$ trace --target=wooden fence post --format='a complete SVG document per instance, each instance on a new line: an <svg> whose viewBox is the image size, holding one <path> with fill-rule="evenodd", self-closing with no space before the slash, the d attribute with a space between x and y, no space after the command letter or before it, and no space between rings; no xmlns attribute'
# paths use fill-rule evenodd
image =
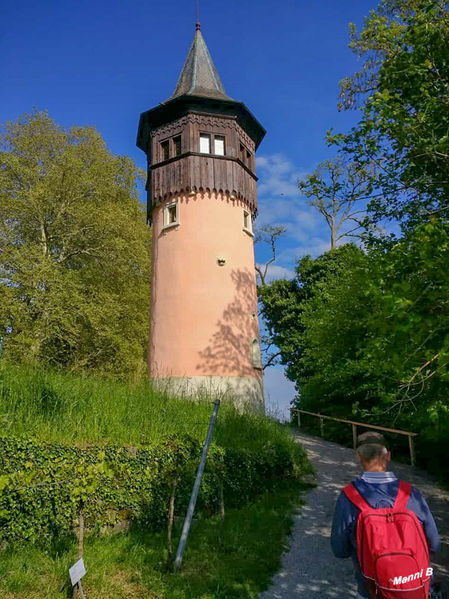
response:
<svg viewBox="0 0 449 599"><path fill-rule="evenodd" d="M168 557L168 561L170 561L172 557L172 532L174 520L174 512L175 504L176 490L178 482L178 478L175 476L172 481L171 486L171 492L170 496L167 523L167 543Z"/></svg>
<svg viewBox="0 0 449 599"><path fill-rule="evenodd" d="M409 440L409 444L410 454L411 465L414 466L415 464L415 459L414 450L413 439L411 435L408 436Z"/></svg>
<svg viewBox="0 0 449 599"><path fill-rule="evenodd" d="M357 426L354 424L352 424L353 443L353 448L356 449L357 443Z"/></svg>

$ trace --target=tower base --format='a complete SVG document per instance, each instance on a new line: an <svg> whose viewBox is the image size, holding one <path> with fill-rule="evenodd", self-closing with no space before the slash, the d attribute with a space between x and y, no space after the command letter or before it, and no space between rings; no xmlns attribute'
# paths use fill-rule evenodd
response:
<svg viewBox="0 0 449 599"><path fill-rule="evenodd" d="M250 410L264 412L265 408L262 380L254 377L210 376L196 376L194 377L175 377L153 378L153 383L156 388L166 391L180 397L199 398L206 396L214 399L227 400L231 400L240 410Z"/></svg>

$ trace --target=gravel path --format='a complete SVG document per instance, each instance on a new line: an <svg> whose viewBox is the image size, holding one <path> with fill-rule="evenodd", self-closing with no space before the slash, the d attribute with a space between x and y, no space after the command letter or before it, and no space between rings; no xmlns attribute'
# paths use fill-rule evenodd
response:
<svg viewBox="0 0 449 599"><path fill-rule="evenodd" d="M294 518L294 527L290 541L289 550L283 555L281 571L274 577L271 587L260 595L259 599L319 599L348 599L356 594L356 586L353 578L352 563L350 559L344 560L334 558L330 548L330 533L333 513L336 500L343 486L361 473L352 450L319 438L296 432L295 436L305 449L316 473L317 487L308 492L305 498L306 503ZM436 520L443 544L434 566L437 580L449 588L449 493L438 488L430 475L416 468L402 464L392 463L391 469L400 478L408 481L419 488L428 502Z"/></svg>

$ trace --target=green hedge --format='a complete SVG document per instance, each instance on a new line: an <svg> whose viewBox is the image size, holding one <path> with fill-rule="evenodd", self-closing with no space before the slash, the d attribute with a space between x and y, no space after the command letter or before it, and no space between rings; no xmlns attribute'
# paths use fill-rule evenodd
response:
<svg viewBox="0 0 449 599"><path fill-rule="evenodd" d="M22 436L18 437L0 437L0 543L35 542L47 544L59 537L73 532L78 512L82 504L87 529L95 533L107 530L119 522L127 520L155 530L165 526L172 483L174 479L178 480L176 492L176 514L184 515L202 448L198 441L189 437L165 440L156 444L138 447L127 447L111 445L78 447L38 442ZM221 487L227 508L241 506L265 490L272 490L279 481L298 478L307 467L307 461L299 446L293 451L281 443L267 442L263 451L255 452L211 445L197 507L210 514L217 511Z"/></svg>

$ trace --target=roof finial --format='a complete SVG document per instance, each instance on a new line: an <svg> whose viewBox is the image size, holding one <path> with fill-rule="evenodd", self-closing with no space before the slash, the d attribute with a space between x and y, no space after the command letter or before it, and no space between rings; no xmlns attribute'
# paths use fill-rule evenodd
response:
<svg viewBox="0 0 449 599"><path fill-rule="evenodd" d="M200 31L201 27L200 28L199 10L199 0L196 0L196 13L197 17L196 22L196 31Z"/></svg>

